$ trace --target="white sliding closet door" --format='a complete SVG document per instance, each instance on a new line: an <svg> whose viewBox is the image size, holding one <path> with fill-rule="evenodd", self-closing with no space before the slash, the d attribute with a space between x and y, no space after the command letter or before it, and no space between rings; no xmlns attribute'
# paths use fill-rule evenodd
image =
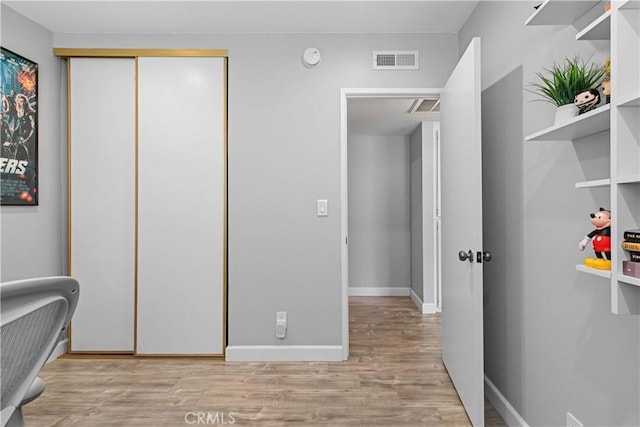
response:
<svg viewBox="0 0 640 427"><path fill-rule="evenodd" d="M72 321L70 350L78 352L134 352L135 180L135 61L131 59L108 59L74 58L69 60L70 127L69 131L70 187L70 274L80 282L81 298Z"/></svg>
<svg viewBox="0 0 640 427"><path fill-rule="evenodd" d="M138 207L138 282L136 354L222 354L224 339L224 265L225 153L225 62L223 58L187 57L139 57L138 62L138 144L139 150Z"/></svg>

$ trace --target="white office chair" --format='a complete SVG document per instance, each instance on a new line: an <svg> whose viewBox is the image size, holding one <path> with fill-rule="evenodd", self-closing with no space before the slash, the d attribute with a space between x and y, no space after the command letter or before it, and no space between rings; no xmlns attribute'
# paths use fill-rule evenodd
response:
<svg viewBox="0 0 640 427"><path fill-rule="evenodd" d="M37 375L46 362L58 341L61 333L68 325L77 305L79 294L79 283L70 277L48 277L0 283L0 328L1 332L0 355L0 378L1 388L0 397L1 403L0 426L24 426L21 406L38 397L44 389L43 381Z"/></svg>

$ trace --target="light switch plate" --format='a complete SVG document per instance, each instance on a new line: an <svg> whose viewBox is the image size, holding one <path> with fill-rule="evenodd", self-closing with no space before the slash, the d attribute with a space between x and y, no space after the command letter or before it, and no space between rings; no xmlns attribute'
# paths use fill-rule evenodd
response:
<svg viewBox="0 0 640 427"><path fill-rule="evenodd" d="M317 200L317 216L328 216L328 201L326 200Z"/></svg>

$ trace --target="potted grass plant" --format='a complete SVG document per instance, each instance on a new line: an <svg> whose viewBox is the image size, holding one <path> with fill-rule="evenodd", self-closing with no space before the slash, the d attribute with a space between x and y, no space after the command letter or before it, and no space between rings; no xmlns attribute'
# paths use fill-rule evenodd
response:
<svg viewBox="0 0 640 427"><path fill-rule="evenodd" d="M530 91L542 97L542 101L547 101L557 106L554 124L560 124L578 115L578 110L574 104L574 96L579 92L597 87L605 75L605 66L590 63L577 56L573 58L565 58L564 62L560 64L555 63L552 67L536 74L541 81L531 84Z"/></svg>

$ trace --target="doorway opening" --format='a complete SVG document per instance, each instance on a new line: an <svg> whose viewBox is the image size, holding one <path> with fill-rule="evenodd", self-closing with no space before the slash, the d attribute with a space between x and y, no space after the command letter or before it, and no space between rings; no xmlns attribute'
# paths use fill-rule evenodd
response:
<svg viewBox="0 0 640 427"><path fill-rule="evenodd" d="M439 108L440 89L427 88L415 89L341 89L341 164L342 306L343 360L349 359L349 295L381 295L410 296L422 313L440 311L440 272L438 267L440 252L439 225ZM395 229L379 230L376 236L362 232L376 224L395 223ZM387 285L373 282L368 287L366 282L376 275L385 279ZM349 262L349 245L361 255ZM363 227L349 227L349 221L364 220ZM380 199L375 200L373 188L384 185L384 192L376 192ZM354 199L349 190L366 200ZM387 241L386 247L380 246L380 239ZM358 173L354 176L354 159ZM424 111L417 112L422 104ZM377 239L379 244L371 246ZM428 265L426 269L421 260ZM363 249L362 254L356 247Z"/></svg>
<svg viewBox="0 0 640 427"><path fill-rule="evenodd" d="M443 284L442 302L444 309L442 319L442 360L473 425L484 425L484 397L483 284L483 263L488 260L485 256L482 234L482 152L481 69L480 65L481 49L480 38L472 39L442 88L430 90L427 94L439 94L442 100L441 119L441 129L445 136L445 143L441 144L442 218L442 253L452 255L440 258ZM342 247L342 273L343 355L346 360L349 354L348 261L348 165L348 144L347 113L348 99L357 97L413 95L426 92L422 90L375 89L342 89L341 94L341 231L344 241Z"/></svg>

